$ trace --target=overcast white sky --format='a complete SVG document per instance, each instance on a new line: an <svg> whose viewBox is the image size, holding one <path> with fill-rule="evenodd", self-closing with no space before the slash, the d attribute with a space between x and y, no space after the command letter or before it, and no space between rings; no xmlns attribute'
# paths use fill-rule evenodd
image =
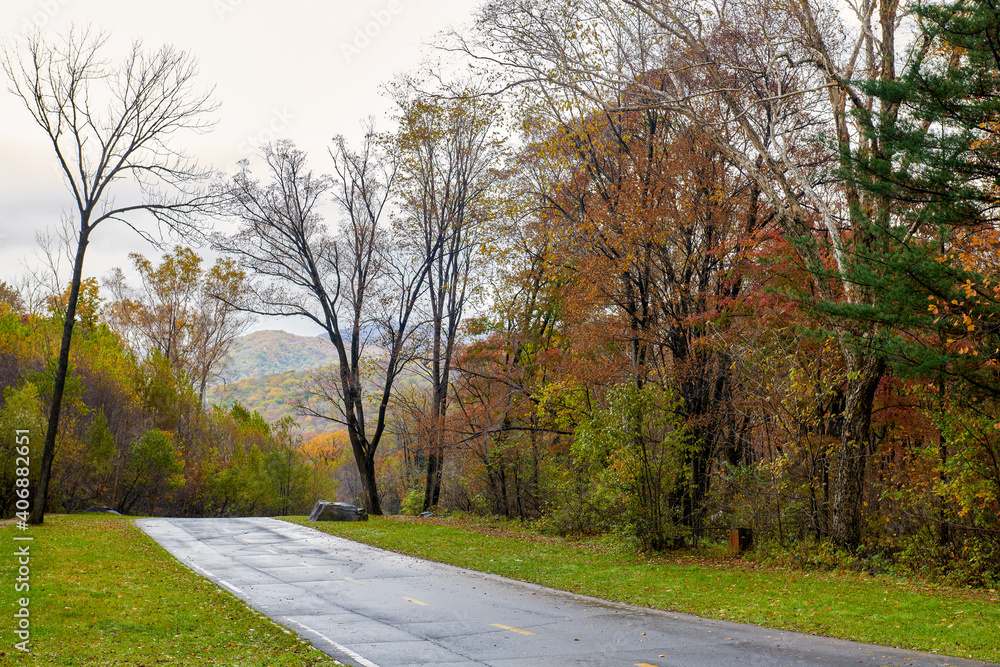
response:
<svg viewBox="0 0 1000 667"><path fill-rule="evenodd" d="M112 49L124 49L136 37L152 50L166 42L192 52L200 62L200 84L214 88L220 107L214 132L203 137L185 137L185 144L201 162L226 171L253 151L254 146L274 138L288 137L310 153L315 170L328 171L326 148L337 133L356 140L362 118L372 114L385 129L391 103L379 90L398 73L416 68L439 30L469 22L478 0L173 0L166 2L127 0L4 0L0 15L0 36L7 45L34 25L53 36L75 24L104 28L112 35ZM69 200L44 133L33 124L20 100L8 92L5 78L0 91L0 279L9 280L24 272L24 263L33 261L35 230L57 226ZM127 253L138 250L152 259L158 252L113 220L99 227L88 250L85 275L103 277L112 267L128 265ZM297 333L313 333L307 325L279 321L261 323L255 328L284 328ZM359 31L376 35L365 42Z"/></svg>

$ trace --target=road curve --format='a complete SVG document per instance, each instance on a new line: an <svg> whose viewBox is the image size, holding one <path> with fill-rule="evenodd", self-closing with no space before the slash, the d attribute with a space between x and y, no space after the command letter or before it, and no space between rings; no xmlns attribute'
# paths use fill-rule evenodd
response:
<svg viewBox="0 0 1000 667"><path fill-rule="evenodd" d="M523 667L616 666L641 667L748 665L887 665L970 666L984 663L812 636L623 605L572 594L388 552L273 518L235 519L140 519L135 523L186 565L346 664L367 667L399 667L407 665Z"/></svg>

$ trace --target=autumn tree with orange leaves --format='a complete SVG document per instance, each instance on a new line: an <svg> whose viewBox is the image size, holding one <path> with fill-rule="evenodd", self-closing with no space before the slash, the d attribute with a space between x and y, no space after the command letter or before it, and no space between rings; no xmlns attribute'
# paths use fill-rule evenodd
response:
<svg viewBox="0 0 1000 667"><path fill-rule="evenodd" d="M810 272L810 287L820 301L872 304L871 290L850 280L849 257L872 241L850 212L862 210L868 220L882 219L892 208L885 197L830 177L825 165L831 156L845 166L857 155L885 156L881 139L863 132L853 111L882 105L851 82L870 78L890 81L896 77L897 2L867 3L856 8L863 30L853 33L838 28L840 20L833 7L817 2L683 2L643 0L560 2L506 0L489 4L481 13L477 38L460 40L458 48L493 67L498 60L509 74L508 85L522 85L544 100L586 99L599 112L658 109L684 118L759 190L776 224ZM837 340L848 369L841 440L836 459L831 533L838 543L857 546L863 534L863 501L873 400L886 365L874 342L878 327L857 327L832 319L827 328ZM621 99L625 90L636 91L631 101ZM898 114L898 106L887 104L884 111Z"/></svg>
<svg viewBox="0 0 1000 667"><path fill-rule="evenodd" d="M731 360L722 344L726 314L743 294L748 254L755 246L758 233L771 220L758 188L695 127L682 116L658 108L618 111L590 111L571 123L566 119L532 148L534 158L547 166L548 179L535 190L541 216L553 239L550 261L571 269L579 303L588 304L586 316L601 327L594 335L617 346L628 362L630 382L640 389L648 383L675 386L682 400L683 413L699 446L690 452L689 466L695 483L683 490L683 524L697 527L702 519L702 500L710 484L713 457L722 451L733 460L748 460L749 452L729 409ZM625 89L618 105L629 107L633 90Z"/></svg>

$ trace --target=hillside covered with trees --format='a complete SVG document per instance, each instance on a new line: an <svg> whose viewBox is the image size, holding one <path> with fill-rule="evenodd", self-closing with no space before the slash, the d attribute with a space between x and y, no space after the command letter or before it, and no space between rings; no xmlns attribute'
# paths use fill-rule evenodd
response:
<svg viewBox="0 0 1000 667"><path fill-rule="evenodd" d="M287 418L293 420L297 425L302 436L307 439L325 433L329 428L329 422L319 417L301 414L300 407L309 391L309 387L313 380L313 370L287 371L272 375L254 376L210 387L206 393L206 399L209 403L228 406L236 403L260 414L266 421L271 422ZM334 367L325 367L324 371L329 373ZM234 354L238 355L240 351L236 350Z"/></svg>
<svg viewBox="0 0 1000 667"><path fill-rule="evenodd" d="M336 353L330 342L318 337L299 336L282 331L268 330L252 332L235 338L229 351L227 362L210 386L225 385L249 378L256 378L296 371L310 371L336 362Z"/></svg>

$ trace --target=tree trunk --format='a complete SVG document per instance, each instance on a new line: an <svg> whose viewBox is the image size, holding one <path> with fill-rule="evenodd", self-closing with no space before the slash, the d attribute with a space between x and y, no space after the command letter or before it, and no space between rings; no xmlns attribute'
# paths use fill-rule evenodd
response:
<svg viewBox="0 0 1000 667"><path fill-rule="evenodd" d="M441 349L442 345L442 319L440 314L444 311L439 299L435 317L434 327L435 327L431 362L432 382L432 402L431 406L434 422L432 436L433 440L428 456L425 492L423 508L427 512L438 505L442 475L444 447L444 419L447 407L446 403L448 387L448 359L442 359Z"/></svg>
<svg viewBox="0 0 1000 667"><path fill-rule="evenodd" d="M362 504L369 515L382 515L375 476L374 451L369 452L362 442L360 433L354 420L349 419L348 432L362 487Z"/></svg>
<svg viewBox="0 0 1000 667"><path fill-rule="evenodd" d="M874 396L885 369L884 360L872 355L862 357L854 363L849 363L850 378L845 388L845 401L843 427L837 458L837 468L834 483L832 505L832 537L835 542L850 548L857 547L861 543L864 483L867 466L869 433Z"/></svg>
<svg viewBox="0 0 1000 667"><path fill-rule="evenodd" d="M428 511L437 506L439 499L442 474L443 450L439 450L429 453L427 463L427 474L425 490L424 510Z"/></svg>
<svg viewBox="0 0 1000 667"><path fill-rule="evenodd" d="M89 238L89 228L85 222L81 227L66 313L56 374L54 380L50 411L38 482L33 505L29 520L31 525L39 525L43 523L48 497L49 484L61 411L61 406L68 373L70 350L77 306L82 279L82 275L85 253Z"/></svg>
<svg viewBox="0 0 1000 667"><path fill-rule="evenodd" d="M375 475L374 456L370 457L364 457L365 465L359 470L364 496L363 502L366 512L370 515L379 516L383 514L380 503Z"/></svg>

